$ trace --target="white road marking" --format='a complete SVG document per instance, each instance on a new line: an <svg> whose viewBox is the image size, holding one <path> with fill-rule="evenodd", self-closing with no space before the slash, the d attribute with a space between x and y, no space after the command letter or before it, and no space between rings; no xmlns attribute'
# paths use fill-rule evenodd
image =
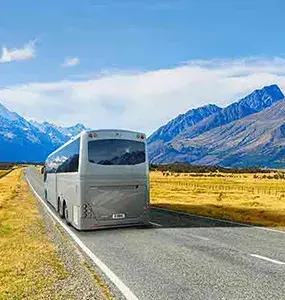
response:
<svg viewBox="0 0 285 300"><path fill-rule="evenodd" d="M274 232L278 233L285 234L285 231L282 231L270 228L262 227L254 225L232 221L216 218L203 216L185 212L172 210L158 207L153 207L152 205L152 209L162 210L165 211L173 213L178 213L183 215L190 216L198 218L207 219L220 222L238 225L245 227L250 227L255 228L261 230Z"/></svg>
<svg viewBox="0 0 285 300"><path fill-rule="evenodd" d="M59 219L50 208L43 200L35 190L31 184L28 178L26 176L26 179L29 185L33 192L36 196L41 202L49 213L66 231L78 245L88 256L106 275L113 283L116 287L120 290L127 300L139 300L129 288L120 280L118 276L117 276L91 251L76 235L68 226Z"/></svg>
<svg viewBox="0 0 285 300"><path fill-rule="evenodd" d="M276 260L266 257L256 254L250 254L250 256L258 258L264 260L277 264L281 265L285 265L285 262L283 262Z"/></svg>
<svg viewBox="0 0 285 300"><path fill-rule="evenodd" d="M153 222L148 222L151 224L157 227L162 227L163 225Z"/></svg>
<svg viewBox="0 0 285 300"><path fill-rule="evenodd" d="M208 241L211 239L197 235L195 235L187 233L187 235L191 236L195 238L207 241Z"/></svg>

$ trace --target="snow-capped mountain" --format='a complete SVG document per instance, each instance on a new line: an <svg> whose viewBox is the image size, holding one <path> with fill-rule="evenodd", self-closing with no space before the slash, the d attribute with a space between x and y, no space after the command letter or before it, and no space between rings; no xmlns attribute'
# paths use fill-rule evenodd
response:
<svg viewBox="0 0 285 300"><path fill-rule="evenodd" d="M11 121L15 121L21 118L17 113L9 111L7 108L0 103L0 116L1 116L6 119Z"/></svg>
<svg viewBox="0 0 285 300"><path fill-rule="evenodd" d="M32 125L38 129L41 132L47 135L51 140L54 145L57 146L61 145L63 141L64 142L66 141L72 136L68 136L60 131L56 125L46 122L41 123L34 121L30 121Z"/></svg>
<svg viewBox="0 0 285 300"><path fill-rule="evenodd" d="M46 122L40 123L33 121L28 121L16 113L10 111L0 103L0 161L6 161L13 162L17 161L38 162L44 161L48 154L77 134L86 129L81 123L71 127L62 127Z"/></svg>
<svg viewBox="0 0 285 300"><path fill-rule="evenodd" d="M55 143L59 142L61 144L64 139L72 137L83 131L87 129L83 124L77 123L76 125L68 127L56 126L58 125L47 122L40 123L32 120L29 122L36 127L41 131L47 134L53 139Z"/></svg>

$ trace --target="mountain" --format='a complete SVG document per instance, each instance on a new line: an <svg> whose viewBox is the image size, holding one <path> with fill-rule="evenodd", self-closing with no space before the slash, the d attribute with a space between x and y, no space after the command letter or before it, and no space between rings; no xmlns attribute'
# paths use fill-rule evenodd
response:
<svg viewBox="0 0 285 300"><path fill-rule="evenodd" d="M285 168L285 101L283 100L260 112L203 133L195 138L188 140L177 140L171 145L178 154L179 160L191 162L197 164L204 164L227 166L235 167L254 166L277 168ZM174 158L177 159L177 154Z"/></svg>
<svg viewBox="0 0 285 300"><path fill-rule="evenodd" d="M255 113L259 112L275 103L284 98L283 94L277 85L270 85L272 86L267 86L259 90L256 90L252 93L239 101L232 104L218 112L212 115L200 122L195 126L191 127L184 131L181 135L176 137L177 139L192 138L201 134L213 128L221 126Z"/></svg>
<svg viewBox="0 0 285 300"><path fill-rule="evenodd" d="M60 131L56 125L47 122L39 123L34 121L30 121L33 126L34 126L40 131L46 135L50 138L53 145L58 146L62 144L64 142L68 140L68 139L67 135Z"/></svg>
<svg viewBox="0 0 285 300"><path fill-rule="evenodd" d="M15 121L21 118L17 113L9 111L9 110L0 103L0 116L1 116L6 119L11 121Z"/></svg>
<svg viewBox="0 0 285 300"><path fill-rule="evenodd" d="M254 136L253 132L248 133L244 130L250 125L246 123L248 119L253 120L248 116L252 116L253 119L259 116L259 112L267 111L270 107L283 102L284 96L277 85L271 85L255 91L239 101L232 104L225 108L221 109L205 118L193 125L187 127L169 141L161 143L155 148L156 141L152 140L149 145L149 155L151 162L157 163L174 162L179 161L188 162L196 164L217 164L225 166L232 166L239 165L246 166L252 163L245 160L245 157L237 163L235 161L236 155L241 149L241 144L235 144L233 138L242 139L241 135L237 137L231 129L236 123L240 124L237 130L242 135L247 135ZM218 153L216 157L212 152L214 146L220 140L221 135L223 140L235 145L235 149L231 148L224 152L215 148ZM261 166L262 161L254 161L257 165ZM270 129L268 126L268 131L264 130L270 135ZM222 158L227 156L227 160ZM221 149L225 148L220 145ZM232 158L231 154L235 155ZM266 121L264 124L266 128Z"/></svg>
<svg viewBox="0 0 285 300"><path fill-rule="evenodd" d="M87 129L83 124L77 123L76 125L69 127L57 127L59 130L61 132L67 136L72 137L70 136L74 136L76 135L84 130L88 130Z"/></svg>
<svg viewBox="0 0 285 300"><path fill-rule="evenodd" d="M205 118L222 110L222 108L212 104L205 106L195 109L188 110L185 114L181 114L177 117L169 122L165 125L161 127L151 135L148 139L148 143L150 144L153 142L158 141L166 142L171 140L186 129L198 123Z"/></svg>
<svg viewBox="0 0 285 300"><path fill-rule="evenodd" d="M183 132L188 128L198 123L202 120L222 110L222 108L212 104L205 106L195 109L188 110L185 114L181 114L177 117L169 122L165 125L161 127L151 135L148 139L148 144L149 156L151 159L157 155L158 155L161 150L164 146L163 145L167 142L172 140L178 135Z"/></svg>
<svg viewBox="0 0 285 300"><path fill-rule="evenodd" d="M83 125L79 123L73 126L69 127L63 127L47 122L40 123L35 121L30 121L31 124L36 127L42 132L48 135L52 141L52 142L55 146L59 146L60 145L64 142L68 141L71 137L76 136L76 135L84 130L88 129Z"/></svg>
<svg viewBox="0 0 285 300"><path fill-rule="evenodd" d="M152 134L148 139L148 150L150 161L154 163L179 162L186 162L194 164L201 164L242 167L247 166L255 166L281 168L285 167L285 161L283 157L285 153L285 103L283 94L277 85L271 85L255 91L237 102L231 104L225 108L221 108L213 104L190 110L167 123ZM44 161L48 154L68 140L73 136L86 129L81 123L70 127L62 127L46 122L41 123L27 120L16 113L8 110L0 103L0 161L22 161L33 162Z"/></svg>
<svg viewBox="0 0 285 300"><path fill-rule="evenodd" d="M28 121L16 113L10 111L0 103L0 161L16 161L37 162L44 161L48 154L68 140L73 136L86 129L83 125L79 124L72 127L60 127L46 122L40 123L32 121Z"/></svg>

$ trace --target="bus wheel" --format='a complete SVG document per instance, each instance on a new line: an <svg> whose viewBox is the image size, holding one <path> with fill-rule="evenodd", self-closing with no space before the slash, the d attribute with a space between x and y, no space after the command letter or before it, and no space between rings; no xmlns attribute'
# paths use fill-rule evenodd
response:
<svg viewBox="0 0 285 300"><path fill-rule="evenodd" d="M70 220L69 222L68 210L67 206L64 200L63 205L63 209L64 217L66 220L67 225L71 225Z"/></svg>
<svg viewBox="0 0 285 300"><path fill-rule="evenodd" d="M60 213L60 206L61 204L60 197L58 197L57 204L57 212Z"/></svg>
<svg viewBox="0 0 285 300"><path fill-rule="evenodd" d="M45 188L44 195L44 200L47 201L47 190Z"/></svg>
<svg viewBox="0 0 285 300"><path fill-rule="evenodd" d="M64 218L64 206L63 208L64 203L62 203L62 200L61 202L59 198L58 203L58 208L59 216L62 218Z"/></svg>

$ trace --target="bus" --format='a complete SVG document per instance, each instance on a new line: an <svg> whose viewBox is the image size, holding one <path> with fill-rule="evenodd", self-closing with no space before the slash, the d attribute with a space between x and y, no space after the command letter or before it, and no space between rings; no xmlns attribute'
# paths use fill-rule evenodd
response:
<svg viewBox="0 0 285 300"><path fill-rule="evenodd" d="M149 225L149 169L147 156L146 137L144 133L122 130L92 130L82 132L49 155L46 160L44 168L44 197L58 212L61 218L65 218L67 223L79 230L87 230L120 226Z"/></svg>

